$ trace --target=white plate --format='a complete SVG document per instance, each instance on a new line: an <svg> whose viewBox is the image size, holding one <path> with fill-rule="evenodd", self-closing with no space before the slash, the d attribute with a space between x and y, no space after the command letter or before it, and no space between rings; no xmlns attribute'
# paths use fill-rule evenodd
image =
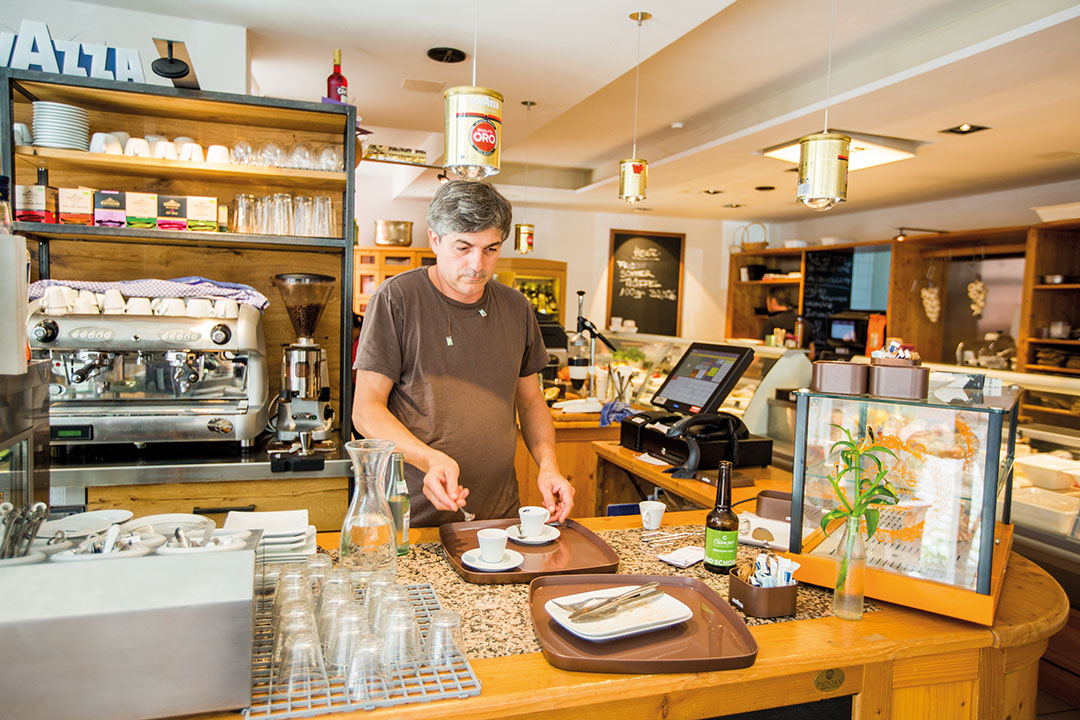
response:
<svg viewBox="0 0 1080 720"><path fill-rule="evenodd" d="M75 150L88 151L89 147L89 143L77 143L55 142L39 141L35 138L34 146L39 147L62 149L70 149Z"/></svg>
<svg viewBox="0 0 1080 720"><path fill-rule="evenodd" d="M466 565L474 569L489 572L497 572L511 569L520 565L524 559L522 555L516 551L509 549L505 550L502 560L497 563L489 563L481 559L479 548L475 548L466 552L462 556L462 562Z"/></svg>
<svg viewBox="0 0 1080 720"><path fill-rule="evenodd" d="M0 567L14 566L19 565L33 564L41 562L45 560L46 556L43 552L31 550L27 555L18 557L4 559L0 560Z"/></svg>
<svg viewBox="0 0 1080 720"><path fill-rule="evenodd" d="M51 557L51 562L78 562L100 560L123 559L144 556L151 552L151 548L144 545L137 545L130 548L126 548L108 553L87 553L77 554L72 550L68 550L57 553Z"/></svg>
<svg viewBox="0 0 1080 720"><path fill-rule="evenodd" d="M48 556L67 550L73 547L73 543L69 540L65 540L51 545L47 544L47 539L40 538L34 540L31 547L31 552L40 552Z"/></svg>
<svg viewBox="0 0 1080 720"><path fill-rule="evenodd" d="M521 535L519 525L514 525L507 528L507 534L509 539L515 542L526 545L541 545L549 543L560 537L561 533L558 528L550 525L544 525L540 535L527 537Z"/></svg>
<svg viewBox="0 0 1080 720"><path fill-rule="evenodd" d="M263 529L263 538L276 537L298 536L306 532L309 525L308 510L256 512L230 511L223 526L228 529Z"/></svg>
<svg viewBox="0 0 1080 720"><path fill-rule="evenodd" d="M296 535L263 537L260 545L274 547L286 547L294 545L301 546L310 541L316 534L316 528L310 524L304 533Z"/></svg>
<svg viewBox="0 0 1080 720"><path fill-rule="evenodd" d="M665 628L690 619L694 614L689 607L672 596L664 594L639 604L630 606L611 616L592 621L581 622L569 621L568 616L572 613L548 601L545 605L545 610L554 621L571 633L586 640L601 642L630 636ZM565 596L556 599L566 602L575 602L594 597L610 597L630 590L638 586L627 585Z"/></svg>
<svg viewBox="0 0 1080 720"><path fill-rule="evenodd" d="M93 515L89 513L81 513L54 520L44 522L38 530L37 537L53 537L58 530L62 530L67 538L76 538L85 537L91 534L105 532L113 522L103 517Z"/></svg>
<svg viewBox="0 0 1080 720"><path fill-rule="evenodd" d="M89 511L81 514L82 517L98 517L107 520L113 524L123 523L129 520L133 517L133 511L122 509L103 509L99 510Z"/></svg>
<svg viewBox="0 0 1080 720"><path fill-rule="evenodd" d="M183 528L186 534L203 532L203 537L208 537L216 525L212 519L200 515L177 513L169 513L142 517L127 521L122 525L121 530L128 532L136 532L153 533L163 535L167 538L172 537L177 527Z"/></svg>
<svg viewBox="0 0 1080 720"><path fill-rule="evenodd" d="M272 545L268 546L261 544L257 547L257 552L266 557L271 558L283 555L296 554L305 554L314 551L317 547L317 542L314 536L302 541L285 545Z"/></svg>

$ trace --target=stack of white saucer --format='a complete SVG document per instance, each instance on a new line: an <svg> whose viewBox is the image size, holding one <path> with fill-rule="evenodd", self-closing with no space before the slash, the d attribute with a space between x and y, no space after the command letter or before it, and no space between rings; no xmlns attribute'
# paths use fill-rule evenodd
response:
<svg viewBox="0 0 1080 720"><path fill-rule="evenodd" d="M316 537L316 528L308 523L308 510L266 512L247 512L233 511L229 513L223 527L228 530L246 530L263 529L262 539L258 547L258 557L261 562L272 563L302 562L317 552Z"/></svg>
<svg viewBox="0 0 1080 720"><path fill-rule="evenodd" d="M33 125L33 139L36 146L87 151L89 147L89 122L87 112L81 108L60 103L41 101L34 102Z"/></svg>

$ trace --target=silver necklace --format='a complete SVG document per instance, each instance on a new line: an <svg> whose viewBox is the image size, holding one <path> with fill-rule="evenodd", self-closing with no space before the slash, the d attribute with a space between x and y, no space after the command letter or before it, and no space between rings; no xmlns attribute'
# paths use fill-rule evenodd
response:
<svg viewBox="0 0 1080 720"><path fill-rule="evenodd" d="M437 289L444 303L447 314L447 334L445 338L447 346L453 346L454 344L452 333L451 308L446 295L442 290L437 268L433 267L432 271ZM487 318L487 313L484 308L480 308L477 313L482 317Z"/></svg>

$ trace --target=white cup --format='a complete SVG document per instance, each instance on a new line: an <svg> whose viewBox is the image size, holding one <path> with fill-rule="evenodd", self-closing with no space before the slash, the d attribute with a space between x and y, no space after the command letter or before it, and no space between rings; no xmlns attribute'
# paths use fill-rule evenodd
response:
<svg viewBox="0 0 1080 720"><path fill-rule="evenodd" d="M166 136L154 135L146 135L145 138L151 147L158 142L167 140Z"/></svg>
<svg viewBox="0 0 1080 720"><path fill-rule="evenodd" d="M45 296L45 307L47 312L51 314L65 314L71 309L71 305L68 300L64 287L55 285L46 287Z"/></svg>
<svg viewBox="0 0 1080 720"><path fill-rule="evenodd" d="M66 286L61 286L66 298L66 304L72 307L79 296L79 290L75 288Z"/></svg>
<svg viewBox="0 0 1080 720"><path fill-rule="evenodd" d="M97 312L98 304L98 300L97 296L94 292L87 290L79 290L78 296L76 303L80 303L88 304L94 307L94 312Z"/></svg>
<svg viewBox="0 0 1080 720"><path fill-rule="evenodd" d="M189 143L195 143L194 139L190 137L184 136L174 137L173 141L177 148L182 148L183 145Z"/></svg>
<svg viewBox="0 0 1080 720"><path fill-rule="evenodd" d="M490 528L481 529L477 534L481 558L484 562L491 563L498 563L504 558L507 541L507 533L504 529Z"/></svg>
<svg viewBox="0 0 1080 720"><path fill-rule="evenodd" d="M226 319L232 319L237 318L239 309L237 301L227 298L223 298L215 301L214 308L214 315L219 318Z"/></svg>
<svg viewBox="0 0 1080 720"><path fill-rule="evenodd" d="M167 159L174 160L178 159L177 149L175 144L170 141L162 140L154 144L152 157L155 159Z"/></svg>
<svg viewBox="0 0 1080 720"><path fill-rule="evenodd" d="M81 295L74 304L73 311L76 314L98 314L97 304Z"/></svg>
<svg viewBox="0 0 1080 720"><path fill-rule="evenodd" d="M524 506L519 509L519 518L521 526L521 533L523 537L538 537L543 531L544 525L550 517L550 513L546 508L539 506Z"/></svg>
<svg viewBox="0 0 1080 720"><path fill-rule="evenodd" d="M179 159L183 161L194 162L204 162L203 147L197 143L191 142L187 142L180 146Z"/></svg>
<svg viewBox="0 0 1080 720"><path fill-rule="evenodd" d="M109 135L110 134L114 136L118 141L122 147L126 147L126 142L130 139L131 135L124 131L110 131Z"/></svg>
<svg viewBox="0 0 1080 720"><path fill-rule="evenodd" d="M124 155L127 156L149 158L151 155L149 141L143 138L131 137L125 145Z"/></svg>
<svg viewBox="0 0 1080 720"><path fill-rule="evenodd" d="M160 314L170 316L184 316L187 312L183 298L164 298L159 306L161 311Z"/></svg>
<svg viewBox="0 0 1080 720"><path fill-rule="evenodd" d="M655 530L660 527L662 518L666 507L664 503L656 501L642 501L639 504L643 527L647 530Z"/></svg>
<svg viewBox="0 0 1080 720"><path fill-rule="evenodd" d="M115 289L108 289L104 294L102 305L105 314L123 314L125 310L125 301L119 290Z"/></svg>
<svg viewBox="0 0 1080 720"><path fill-rule="evenodd" d="M205 156L205 160L209 163L226 164L230 164L230 152L228 147L221 145L212 145L207 148Z"/></svg>
<svg viewBox="0 0 1080 720"><path fill-rule="evenodd" d="M26 124L22 123L14 123L13 128L16 145L31 145L32 136L30 130Z"/></svg>
<svg viewBox="0 0 1080 720"><path fill-rule="evenodd" d="M94 153L105 153L106 149L106 141L107 133L99 132L92 135L89 146L89 152Z"/></svg>
<svg viewBox="0 0 1080 720"><path fill-rule="evenodd" d="M152 315L152 310L149 298L141 298L133 297L128 299L126 307L126 314L131 315Z"/></svg>
<svg viewBox="0 0 1080 720"><path fill-rule="evenodd" d="M200 318L215 317L212 303L209 299L201 298L189 298L186 303L185 314L189 317Z"/></svg>

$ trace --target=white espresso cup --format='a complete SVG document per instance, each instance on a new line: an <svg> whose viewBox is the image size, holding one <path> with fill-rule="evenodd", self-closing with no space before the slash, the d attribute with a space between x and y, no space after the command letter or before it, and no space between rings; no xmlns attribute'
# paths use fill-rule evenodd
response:
<svg viewBox="0 0 1080 720"><path fill-rule="evenodd" d="M124 131L110 131L109 134L113 135L118 141L121 147L126 147L126 142L130 139L131 135Z"/></svg>
<svg viewBox="0 0 1080 720"><path fill-rule="evenodd" d="M150 158L151 156L150 145L145 138L131 137L125 145L124 155L126 156Z"/></svg>
<svg viewBox="0 0 1080 720"><path fill-rule="evenodd" d="M501 562L504 556L507 542L507 533L504 529L490 528L486 528L478 531L477 536L480 552L481 560L487 563L497 563Z"/></svg>
<svg viewBox="0 0 1080 720"><path fill-rule="evenodd" d="M116 139L104 132L99 132L92 135L89 146L89 152L94 153L105 153L107 150L107 138Z"/></svg>
<svg viewBox="0 0 1080 720"><path fill-rule="evenodd" d="M215 317L212 304L209 299L201 298L189 298L186 303L186 313L187 317L200 318Z"/></svg>
<svg viewBox="0 0 1080 720"><path fill-rule="evenodd" d="M126 314L131 315L138 315L147 316L152 314L151 303L149 298L141 297L133 297L128 299L126 307Z"/></svg>
<svg viewBox="0 0 1080 720"><path fill-rule="evenodd" d="M238 318L239 309L237 301L227 298L223 298L215 301L214 306L214 313L215 317L226 319Z"/></svg>
<svg viewBox="0 0 1080 720"><path fill-rule="evenodd" d="M647 530L655 530L660 527L662 518L666 507L664 503L656 501L642 501L639 504L643 527Z"/></svg>
<svg viewBox="0 0 1080 720"><path fill-rule="evenodd" d="M125 310L125 301L123 296L118 289L108 289L104 294L102 305L105 314L123 314Z"/></svg>
<svg viewBox="0 0 1080 720"><path fill-rule="evenodd" d="M206 149L205 159L207 163L226 164L230 164L230 152L228 147L221 145L211 145Z"/></svg>
<svg viewBox="0 0 1080 720"><path fill-rule="evenodd" d="M546 508L539 506L524 506L519 509L519 517L521 528L521 533L523 537L535 537L540 535L543 531L544 525L550 517L550 513Z"/></svg>
<svg viewBox="0 0 1080 720"><path fill-rule="evenodd" d="M174 297L172 298L163 298L159 306L160 314L168 316L184 316L186 313L185 301L181 298Z"/></svg>
<svg viewBox="0 0 1080 720"><path fill-rule="evenodd" d="M62 286L51 285L45 288L45 307L47 312L51 314L66 314L71 308L67 295Z"/></svg>
<svg viewBox="0 0 1080 720"><path fill-rule="evenodd" d="M153 158L158 159L167 159L174 160L178 159L177 149L175 143L165 140L156 142L153 148Z"/></svg>
<svg viewBox="0 0 1080 720"><path fill-rule="evenodd" d="M183 161L196 162L204 162L204 157L202 146L197 143L191 142L187 142L180 146L179 159Z"/></svg>

